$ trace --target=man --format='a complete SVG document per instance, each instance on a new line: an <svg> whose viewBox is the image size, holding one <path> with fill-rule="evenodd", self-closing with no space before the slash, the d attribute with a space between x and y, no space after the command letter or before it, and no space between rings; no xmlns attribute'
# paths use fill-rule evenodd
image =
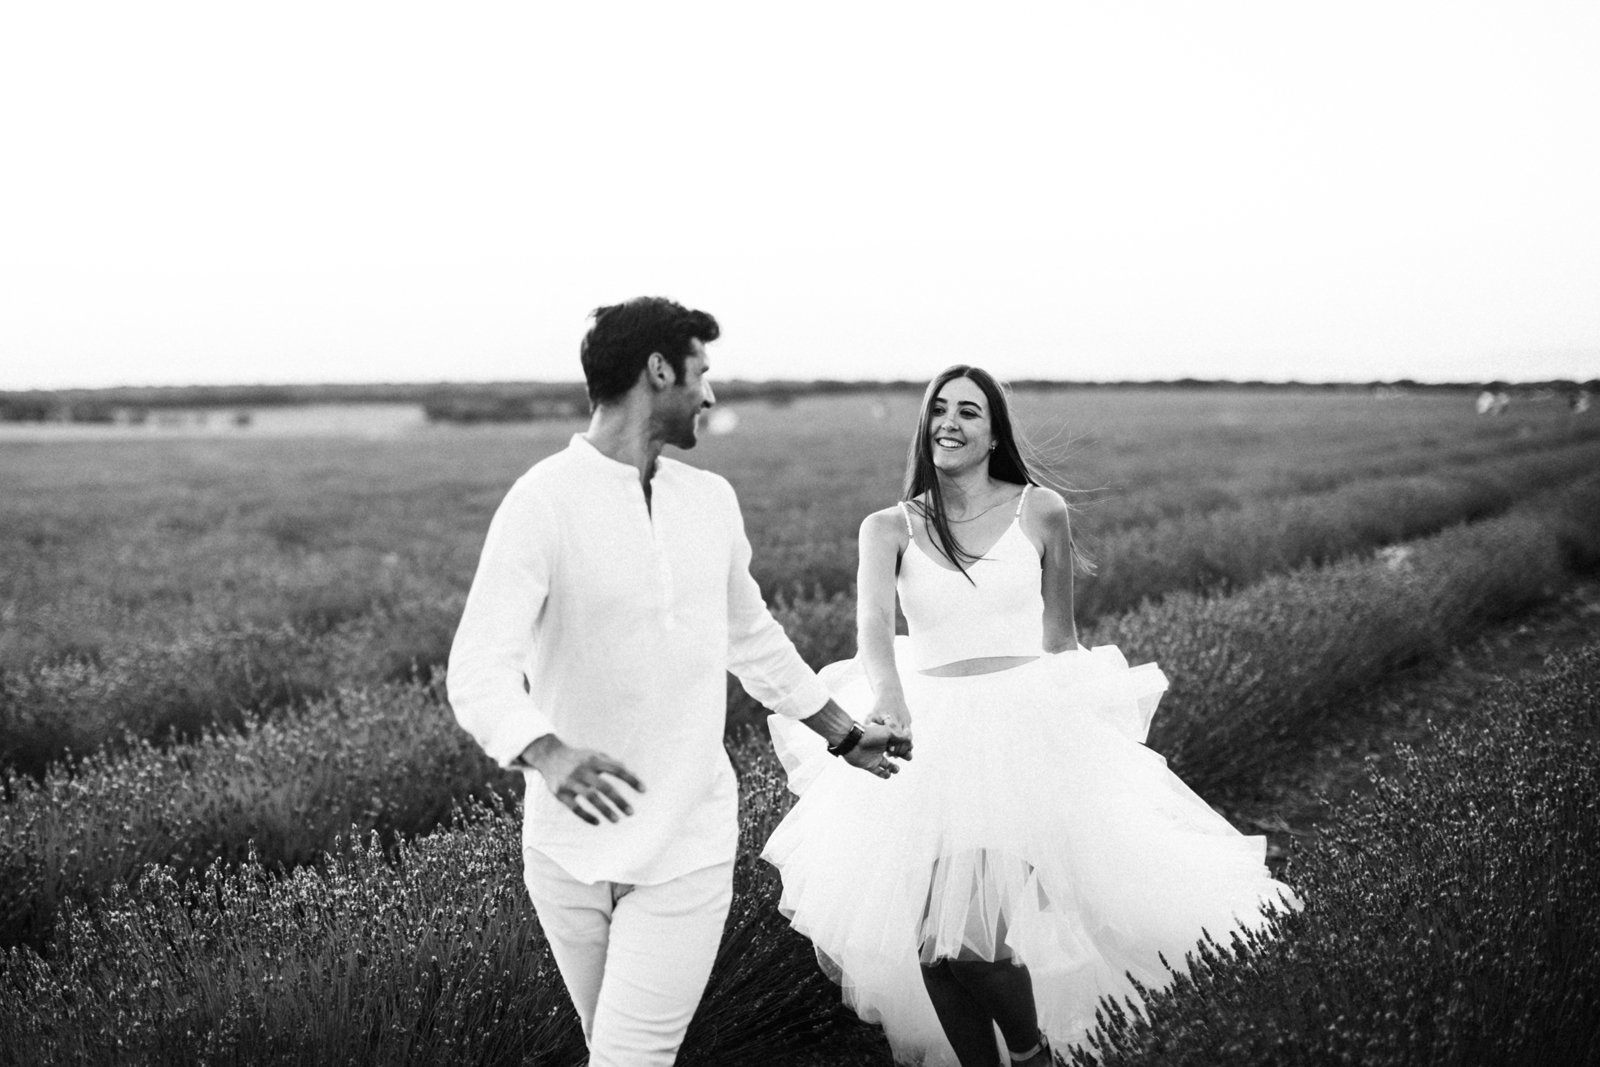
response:
<svg viewBox="0 0 1600 1067"><path fill-rule="evenodd" d="M731 669L755 698L782 715L801 719L849 763L886 778L898 769L888 756L909 757L910 740L880 725L858 726L833 701L769 613L748 570L750 550L732 487L716 475L661 457L662 446L694 447L699 413L713 404L705 345L720 335L713 317L657 297L598 309L580 352L593 412L589 429L517 480L494 517L450 656L447 691L458 720L500 764L527 769L524 851L526 887L583 1025L592 1067L672 1063L709 975L731 899L731 875L737 843L737 787L724 749L725 673Z"/></svg>

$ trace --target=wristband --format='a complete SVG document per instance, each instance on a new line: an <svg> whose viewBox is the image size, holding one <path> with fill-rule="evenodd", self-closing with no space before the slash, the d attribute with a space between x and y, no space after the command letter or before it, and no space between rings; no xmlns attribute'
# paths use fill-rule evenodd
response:
<svg viewBox="0 0 1600 1067"><path fill-rule="evenodd" d="M859 723L852 723L848 733L835 745L829 745L827 750L830 754L842 757L854 749L863 737L863 731Z"/></svg>

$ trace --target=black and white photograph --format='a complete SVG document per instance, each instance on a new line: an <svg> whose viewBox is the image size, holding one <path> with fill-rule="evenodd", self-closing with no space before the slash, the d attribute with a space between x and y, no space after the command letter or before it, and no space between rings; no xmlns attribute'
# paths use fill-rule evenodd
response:
<svg viewBox="0 0 1600 1067"><path fill-rule="evenodd" d="M878 2L766 5L713 0L427 4L63 0L0 10L0 1060L22 1067L673 1067L1592 1067L1600 1064L1600 302L1600 5L1577 0Z"/></svg>

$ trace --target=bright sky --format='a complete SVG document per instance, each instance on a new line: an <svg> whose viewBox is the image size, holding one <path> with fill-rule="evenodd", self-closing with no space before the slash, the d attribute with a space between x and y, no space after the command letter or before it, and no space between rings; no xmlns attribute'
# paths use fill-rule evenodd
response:
<svg viewBox="0 0 1600 1067"><path fill-rule="evenodd" d="M0 388L250 382L577 379L577 346L590 308L640 293L663 293L718 315L725 333L713 356L719 377L927 377L952 360L978 362L1007 377L1475 380L1600 376L1600 5L1590 2L1265 2L765 3L267 4L47 2L5 5L0 38Z"/></svg>

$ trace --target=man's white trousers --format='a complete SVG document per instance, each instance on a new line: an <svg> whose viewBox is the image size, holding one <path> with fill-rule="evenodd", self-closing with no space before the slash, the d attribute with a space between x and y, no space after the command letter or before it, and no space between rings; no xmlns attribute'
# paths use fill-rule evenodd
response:
<svg viewBox="0 0 1600 1067"><path fill-rule="evenodd" d="M524 849L524 880L552 953L581 1020L592 1067L671 1066L710 975L732 898L732 861L695 871L657 885L631 886L614 882L581 883L536 849Z"/></svg>

